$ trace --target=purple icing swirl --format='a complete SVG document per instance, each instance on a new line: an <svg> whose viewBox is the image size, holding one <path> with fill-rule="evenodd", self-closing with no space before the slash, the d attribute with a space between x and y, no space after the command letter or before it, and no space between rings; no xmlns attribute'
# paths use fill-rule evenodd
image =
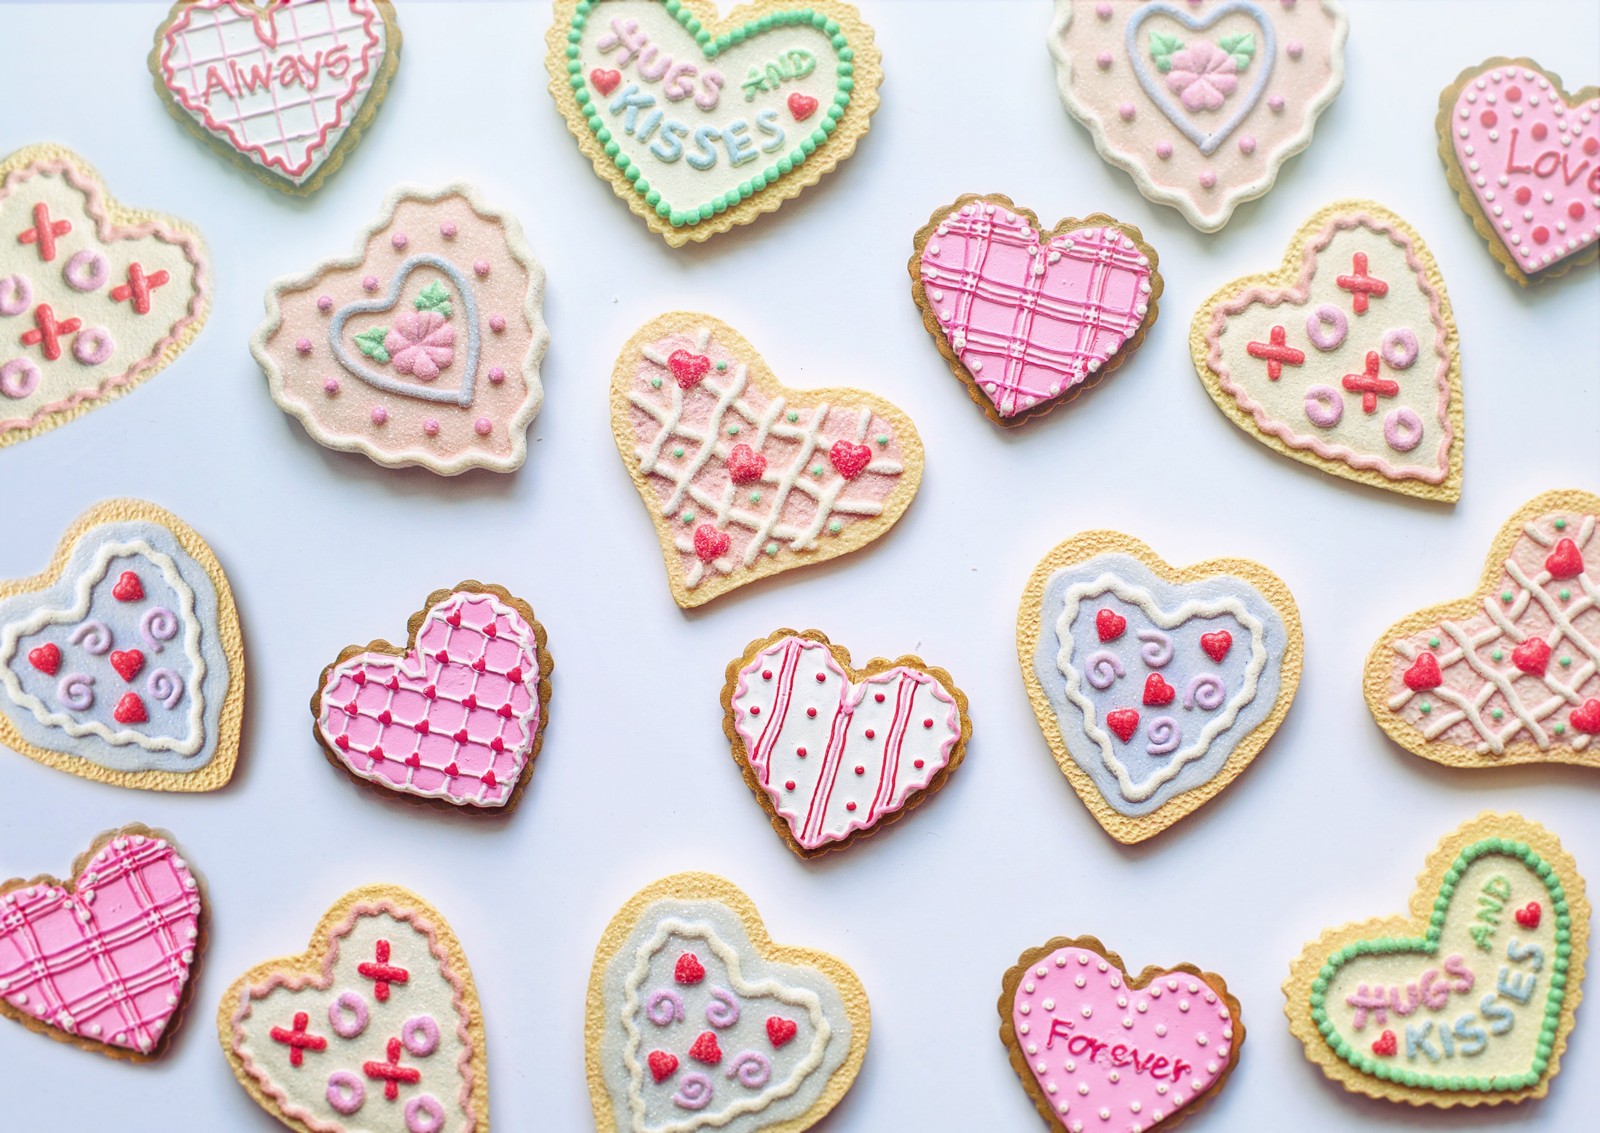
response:
<svg viewBox="0 0 1600 1133"><path fill-rule="evenodd" d="M711 988L710 995L713 1002L706 1007L706 1019L715 1027L722 1029L736 1025L740 1017L740 1011L737 1001L731 993L721 988Z"/></svg>
<svg viewBox="0 0 1600 1133"><path fill-rule="evenodd" d="M108 626L102 621L96 619L83 622L69 634L69 641L76 645L80 645L86 652L97 656L107 654L113 643L112 634Z"/></svg>
<svg viewBox="0 0 1600 1133"><path fill-rule="evenodd" d="M696 1072L687 1073L681 1080L679 1091L672 1096L672 1101L680 1108L693 1111L701 1110L710 1104L713 1097L714 1089L711 1081L706 1075Z"/></svg>
<svg viewBox="0 0 1600 1133"><path fill-rule="evenodd" d="M165 667L152 670L147 679L146 686L151 696L160 702L167 709L173 709L183 697L185 688L183 679L173 670Z"/></svg>
<svg viewBox="0 0 1600 1133"><path fill-rule="evenodd" d="M1183 700L1184 708L1189 709L1197 706L1204 711L1213 711L1221 706L1226 696L1226 685L1216 674L1204 673L1193 676L1186 689Z"/></svg>
<svg viewBox="0 0 1600 1133"><path fill-rule="evenodd" d="M1176 720L1170 716L1162 715L1151 720L1147 729L1149 741L1146 752L1151 755L1165 755L1176 749L1181 741L1181 730Z"/></svg>
<svg viewBox="0 0 1600 1133"><path fill-rule="evenodd" d="M670 1026L673 1022L685 1020L685 1009L682 999L675 991L664 989L652 993L647 1001L646 1016L652 1023L659 1027Z"/></svg>
<svg viewBox="0 0 1600 1133"><path fill-rule="evenodd" d="M157 606L148 610L141 619L140 630L142 636L155 652L161 652L163 648L162 642L171 641L178 633L178 621L174 612L165 607Z"/></svg>
<svg viewBox="0 0 1600 1133"><path fill-rule="evenodd" d="M1100 650L1089 655L1086 659L1086 669L1085 676L1089 684L1094 688L1102 691L1111 687L1117 679L1125 675L1124 667L1116 655L1108 651Z"/></svg>
<svg viewBox="0 0 1600 1133"><path fill-rule="evenodd" d="M72 711L85 711L92 707L95 701L93 689L94 680L92 676L74 672L62 678L57 687L57 696L62 705Z"/></svg>
<svg viewBox="0 0 1600 1133"><path fill-rule="evenodd" d="M729 1079L737 1078L740 1084L750 1089L760 1089L770 1081L772 1070L769 1060L759 1052L751 1050L740 1053L732 1061L726 1074Z"/></svg>

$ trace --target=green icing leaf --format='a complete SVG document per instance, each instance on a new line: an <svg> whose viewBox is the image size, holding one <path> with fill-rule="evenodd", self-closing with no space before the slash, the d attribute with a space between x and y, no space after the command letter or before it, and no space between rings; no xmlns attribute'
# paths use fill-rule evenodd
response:
<svg viewBox="0 0 1600 1133"><path fill-rule="evenodd" d="M1220 48L1234 59L1237 69L1242 71L1248 66L1256 50L1256 46L1253 33L1246 32L1222 37L1219 41Z"/></svg>
<svg viewBox="0 0 1600 1133"><path fill-rule="evenodd" d="M390 356L384 345L389 329L385 327L374 327L355 336L356 343L361 352L379 364L387 364L390 360Z"/></svg>
<svg viewBox="0 0 1600 1133"><path fill-rule="evenodd" d="M1175 36L1164 34L1153 30L1150 34L1150 51L1159 71L1163 73L1169 72L1172 65L1170 55L1183 47L1182 41Z"/></svg>
<svg viewBox="0 0 1600 1133"><path fill-rule="evenodd" d="M451 317L453 309L448 291L437 279L426 286L415 300L415 306L418 311L436 312L447 319Z"/></svg>

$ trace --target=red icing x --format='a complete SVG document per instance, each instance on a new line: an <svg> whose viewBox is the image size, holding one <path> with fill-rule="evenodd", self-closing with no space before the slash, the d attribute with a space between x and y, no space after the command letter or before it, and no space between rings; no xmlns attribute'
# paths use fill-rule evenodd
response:
<svg viewBox="0 0 1600 1133"><path fill-rule="evenodd" d="M1286 345L1286 332L1284 326L1276 325L1271 328L1269 336L1270 343L1248 342L1246 348L1249 355L1266 361L1269 380L1276 381L1281 377L1283 363L1298 366L1304 364L1305 356L1303 351Z"/></svg>
<svg viewBox="0 0 1600 1133"><path fill-rule="evenodd" d="M1587 735L1595 735L1600 734L1600 699L1594 698L1588 698L1581 707L1572 711L1569 715L1569 721L1574 729Z"/></svg>
<svg viewBox="0 0 1600 1133"><path fill-rule="evenodd" d="M1387 294L1388 283L1368 274L1368 258L1365 252L1358 252L1353 255L1352 274L1338 276L1336 280L1337 286L1352 293L1352 310L1358 315L1364 314L1368 310L1369 296L1381 297Z"/></svg>
<svg viewBox="0 0 1600 1133"><path fill-rule="evenodd" d="M795 121L799 122L808 119L816 110L819 104L817 98L798 92L789 95L787 102L788 107Z"/></svg>
<svg viewBox="0 0 1600 1133"><path fill-rule="evenodd" d="M835 442L829 451L829 459L834 467L845 480L852 480L868 467L872 456L870 448L864 445L857 445L842 439Z"/></svg>
<svg viewBox="0 0 1600 1133"><path fill-rule="evenodd" d="M1369 351L1366 356L1364 373L1360 374L1345 374L1341 381L1345 390L1362 393L1362 410L1371 415L1377 411L1379 396L1392 397L1399 395L1399 386L1396 381L1379 377L1380 358L1376 351Z"/></svg>
<svg viewBox="0 0 1600 1133"><path fill-rule="evenodd" d="M766 1032L774 1049L778 1049L784 1046L796 1036L798 1029L796 1022L777 1016L771 1016L766 1021Z"/></svg>
<svg viewBox="0 0 1600 1133"><path fill-rule="evenodd" d="M705 978L706 970L693 952L687 952L680 955L675 967L674 976L675 981L681 984L690 985L698 984Z"/></svg>
<svg viewBox="0 0 1600 1133"><path fill-rule="evenodd" d="M714 1032L708 1031L702 1033L695 1041L688 1052L690 1057L706 1065L717 1065L722 1059L723 1055Z"/></svg>
<svg viewBox="0 0 1600 1133"><path fill-rule="evenodd" d="M1392 1030L1385 1030L1378 1039L1372 1043L1371 1048L1374 1053L1383 1057L1391 1057L1397 1053L1398 1046L1396 1036Z"/></svg>
<svg viewBox="0 0 1600 1133"><path fill-rule="evenodd" d="M53 676L58 672L62 657L60 648L55 643L48 643L31 650L28 654L29 663L37 670L44 673L48 676Z"/></svg>
<svg viewBox="0 0 1600 1133"><path fill-rule="evenodd" d="M1230 650L1233 642L1231 633L1225 630L1202 634L1199 640L1203 651L1215 661L1219 663L1224 659Z"/></svg>
<svg viewBox="0 0 1600 1133"><path fill-rule="evenodd" d="M364 962L358 965L357 971L364 977L374 980L374 997L381 1002L386 1002L390 995L390 984L408 982L409 974L407 970L389 964L391 953L390 943L385 940L378 940L375 946L375 962Z"/></svg>
<svg viewBox="0 0 1600 1133"><path fill-rule="evenodd" d="M1143 696L1143 703L1148 706L1162 706L1172 703L1175 697L1175 689L1163 679L1159 673L1152 673L1148 676L1145 686ZM1123 736L1125 742L1128 736Z"/></svg>
<svg viewBox="0 0 1600 1133"><path fill-rule="evenodd" d="M754 451L748 444L740 443L734 446L726 461L732 483L742 484L758 481L765 472L767 465L767 457Z"/></svg>
<svg viewBox="0 0 1600 1133"><path fill-rule="evenodd" d="M132 308L139 314L148 314L151 308L150 299L152 290L169 282L170 277L167 271L159 270L147 277L139 263L133 261L128 268L128 280L126 284L113 287L109 293L113 302L131 301Z"/></svg>
<svg viewBox="0 0 1600 1133"><path fill-rule="evenodd" d="M387 1061L382 1063L368 1061L363 1064L363 1072L370 1078L384 1081L384 1097L391 1101L398 1099L398 1088L400 1083L413 1084L421 1080L421 1072L414 1068L401 1066L399 1062L401 1055L401 1041L397 1038L390 1038L387 1044L386 1051Z"/></svg>
<svg viewBox="0 0 1600 1133"><path fill-rule="evenodd" d="M1113 732L1124 742L1128 742L1138 728L1140 716L1135 709L1117 709L1107 713L1106 722Z"/></svg>
<svg viewBox="0 0 1600 1133"><path fill-rule="evenodd" d="M1418 692L1428 691L1442 685L1442 675L1436 657L1431 652L1422 652L1403 675L1403 680L1407 687Z"/></svg>
<svg viewBox="0 0 1600 1133"><path fill-rule="evenodd" d="M291 1067L300 1067L303 1063L303 1051L308 1050L319 1052L326 1048L327 1040L323 1037L307 1033L309 1018L305 1011L294 1014L291 1031L278 1027L273 1027L268 1033L274 1042L286 1045L290 1048L288 1057Z"/></svg>
<svg viewBox="0 0 1600 1133"><path fill-rule="evenodd" d="M589 78L593 86L603 95L609 95L620 84L621 76L620 71L596 68L590 72Z"/></svg>
<svg viewBox="0 0 1600 1133"><path fill-rule="evenodd" d="M42 303L34 309L35 327L22 333L19 340L23 346L39 345L45 358L52 361L59 359L61 352L60 339L81 329L81 319L71 317L58 321L50 304Z"/></svg>
<svg viewBox="0 0 1600 1133"><path fill-rule="evenodd" d="M125 681L132 682L145 665L145 657L141 650L134 649L125 651L112 651L109 655L110 664Z"/></svg>
<svg viewBox="0 0 1600 1133"><path fill-rule="evenodd" d="M1126 631L1126 618L1109 609L1102 608L1096 614L1096 627L1099 638L1103 642L1108 642L1118 638Z"/></svg>
<svg viewBox="0 0 1600 1133"><path fill-rule="evenodd" d="M1525 907L1516 910L1514 914L1516 922L1523 927L1531 930L1537 928L1542 918L1542 910L1539 902L1529 902Z"/></svg>
<svg viewBox="0 0 1600 1133"><path fill-rule="evenodd" d="M696 528L693 539L696 555L701 561L709 563L726 554L731 546L731 539L726 533L720 532L711 526L704 524Z"/></svg>
<svg viewBox="0 0 1600 1133"><path fill-rule="evenodd" d="M1530 675L1541 677L1545 674L1551 654L1551 650L1548 644L1540 638L1531 637L1511 651L1512 660L1517 669Z"/></svg>
<svg viewBox="0 0 1600 1133"><path fill-rule="evenodd" d="M125 602L137 601L145 598L145 592L137 575L131 571L123 571L120 576L112 591L114 596L118 601Z"/></svg>
<svg viewBox="0 0 1600 1133"><path fill-rule="evenodd" d="M675 1073L679 1065L679 1059L674 1055L664 1051L657 1050L649 1053L647 1057L647 1063L654 1081L658 1083Z"/></svg>
<svg viewBox="0 0 1600 1133"><path fill-rule="evenodd" d="M1584 564L1582 556L1573 540L1569 538L1564 538L1558 541L1554 550L1545 560L1545 566L1554 580L1565 580L1576 577L1584 571Z"/></svg>
<svg viewBox="0 0 1600 1133"><path fill-rule="evenodd" d="M51 221L48 206L43 202L37 202L33 208L34 225L18 235L17 239L20 244L37 244L40 257L45 262L54 261L56 254L56 237L66 235L73 229L69 220Z"/></svg>
<svg viewBox="0 0 1600 1133"><path fill-rule="evenodd" d="M679 349L674 351L668 358L668 366L679 386L686 390L693 387L703 380L710 368L711 362L707 356L694 354L686 350Z"/></svg>

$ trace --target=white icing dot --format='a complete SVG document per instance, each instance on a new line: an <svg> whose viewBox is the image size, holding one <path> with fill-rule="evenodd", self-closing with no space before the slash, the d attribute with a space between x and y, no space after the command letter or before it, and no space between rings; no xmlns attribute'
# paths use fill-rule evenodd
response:
<svg viewBox="0 0 1600 1133"><path fill-rule="evenodd" d="M1030 1055L1037 1054L1037 1044L1030 1041L1027 1045L1027 1050Z"/></svg>
<svg viewBox="0 0 1600 1133"><path fill-rule="evenodd" d="M1157 1024L1155 1028L1155 1034L1159 1037L1164 1037L1167 1033L1167 1028L1165 1024Z"/></svg>
<svg viewBox="0 0 1600 1133"><path fill-rule="evenodd" d="M1089 1093L1090 1089L1087 1083L1080 1083L1078 1087L1078 1094L1085 1096Z"/></svg>
<svg viewBox="0 0 1600 1133"><path fill-rule="evenodd" d="M1108 1073L1108 1080L1114 1084L1120 1081L1120 1075L1118 1071L1113 1070Z"/></svg>
<svg viewBox="0 0 1600 1133"><path fill-rule="evenodd" d="M1018 1008L1019 1013L1026 1015L1031 1013L1031 1006L1026 1003L1022 1003Z"/></svg>
<svg viewBox="0 0 1600 1133"><path fill-rule="evenodd" d="M1087 1004L1082 1007L1081 1013L1084 1018L1089 1018L1093 1015L1093 1010L1092 1006Z"/></svg>
<svg viewBox="0 0 1600 1133"><path fill-rule="evenodd" d="M1082 988L1086 986L1086 979L1081 975L1074 978L1074 983L1078 988Z"/></svg>
<svg viewBox="0 0 1600 1133"><path fill-rule="evenodd" d="M1054 1010L1055 1004L1055 1000L1047 998L1043 1002L1044 1009L1048 1011Z"/></svg>
<svg viewBox="0 0 1600 1133"><path fill-rule="evenodd" d="M1187 1012L1190 1008L1189 1000L1180 1000L1179 1005L1180 1012Z"/></svg>
<svg viewBox="0 0 1600 1133"><path fill-rule="evenodd" d="M1024 991L1030 994L1036 990L1036 985L1032 980L1024 982Z"/></svg>

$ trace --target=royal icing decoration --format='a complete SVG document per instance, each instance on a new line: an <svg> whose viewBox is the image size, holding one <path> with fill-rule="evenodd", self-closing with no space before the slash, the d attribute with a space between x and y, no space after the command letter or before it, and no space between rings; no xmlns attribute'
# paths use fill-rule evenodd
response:
<svg viewBox="0 0 1600 1133"><path fill-rule="evenodd" d="M190 979L202 942L203 904L198 882L171 841L139 825L106 834L76 864L70 885L43 878L0 885L0 1013L46 1035L118 1058L142 1060L161 1054L188 997Z"/></svg>
<svg viewBox="0 0 1600 1133"><path fill-rule="evenodd" d="M612 921L600 943L590 980L586 1038L590 1088L597 1129L619 1133L687 1133L732 1127L747 1131L808 1129L848 1091L863 1058L871 1022L864 991L851 969L825 953L773 945L749 897L724 879L690 872L663 879L637 894Z"/></svg>
<svg viewBox="0 0 1600 1133"><path fill-rule="evenodd" d="M1239 426L1273 449L1332 474L1404 494L1449 501L1459 499L1463 440L1462 403L1457 332L1444 282L1430 252L1405 220L1370 202L1346 201L1324 207L1296 233L1282 265L1274 272L1240 279L1219 290L1196 312L1191 329L1191 348L1197 372L1215 402Z"/></svg>
<svg viewBox="0 0 1600 1133"><path fill-rule="evenodd" d="M111 199L97 174L80 157L60 146L42 145L22 149L0 161L0 447L36 436L132 389L175 359L196 338L210 311L209 259L199 234L182 222L147 212L130 210Z"/></svg>
<svg viewBox="0 0 1600 1133"><path fill-rule="evenodd" d="M862 391L838 388L797 393L782 386L750 344L732 328L709 316L679 312L658 317L635 333L619 357L612 381L612 426L620 454L655 521L675 600L684 608L697 606L749 582L856 550L886 532L905 510L921 481L922 446L912 422L894 406Z"/></svg>
<svg viewBox="0 0 1600 1133"><path fill-rule="evenodd" d="M1600 229L1600 87L1590 87L1568 96L1559 79L1531 61L1497 58L1467 69L1441 94L1439 115L1440 153L1460 203L1508 274L1520 284L1560 275L1573 266L1595 260Z"/></svg>
<svg viewBox="0 0 1600 1133"><path fill-rule="evenodd" d="M359 453L387 466L419 465L446 476L481 467L505 473L520 468L527 454L525 432L542 404L540 364L550 337L541 312L545 276L513 217L486 206L470 186L457 184L435 191L400 187L386 200L379 220L360 237L354 257L325 262L307 275L277 280L267 295L267 317L250 342L277 405L298 418L318 444Z"/></svg>
<svg viewBox="0 0 1600 1133"><path fill-rule="evenodd" d="M1058 939L1027 952L1006 975L1000 1006L1002 1040L1010 1051L1012 1064L1037 1108L1053 1128L1068 1133L1102 1130L1142 1130L1173 1123L1216 1094L1236 1065L1244 1036L1239 1004L1220 977L1185 964L1169 970L1152 967L1130 978L1120 958L1092 937Z"/></svg>
<svg viewBox="0 0 1600 1133"><path fill-rule="evenodd" d="M548 36L550 89L582 151L628 206L673 247L708 238L773 210L817 181L852 153L875 108L882 71L872 32L852 6L833 0L791 4L762 0L741 6L733 20L720 20L715 4L696 0L558 0Z"/></svg>
<svg viewBox="0 0 1600 1133"><path fill-rule="evenodd" d="M963 756L970 729L965 698L946 673L910 656L895 662L874 659L863 671L851 668L848 652L817 631L779 631L747 648L744 658L731 665L724 693L727 732L745 779L793 850L805 857L840 848L921 803L925 793L942 785Z"/></svg>
<svg viewBox="0 0 1600 1133"><path fill-rule="evenodd" d="M224 996L217 1016L224 1050L241 1083L267 1112L295 1129L337 1133L467 1133L489 1127L486 1041L481 1010L463 948L439 912L416 895L396 886L372 886L349 893L324 916L305 954L260 964L236 980Z"/></svg>
<svg viewBox="0 0 1600 1133"><path fill-rule="evenodd" d="M1302 651L1298 612L1285 585L1261 565L1245 560L1216 560L1186 568L1171 568L1142 543L1115 532L1086 532L1060 545L1036 568L1022 600L1017 647L1031 701L1058 763L1096 819L1119 840L1132 843L1151 837L1206 802L1242 772L1280 724L1297 689Z"/></svg>
<svg viewBox="0 0 1600 1133"><path fill-rule="evenodd" d="M1367 660L1365 682L1368 704L1379 724L1398 742L1415 753L1452 766L1483 767L1532 762L1558 762L1600 768L1600 534L1600 497L1579 490L1543 494L1520 509L1499 532L1476 595L1423 610L1397 623L1381 637Z"/></svg>
<svg viewBox="0 0 1600 1133"><path fill-rule="evenodd" d="M401 35L390 0L177 0L157 34L149 62L156 88L172 115L194 134L274 186L293 193L312 193L343 161L381 105L400 59Z"/></svg>
<svg viewBox="0 0 1600 1133"><path fill-rule="evenodd" d="M999 424L1015 423L1048 410L1118 367L1141 343L1155 317L1162 284L1155 251L1145 243L1139 230L1102 214L1066 220L1047 233L1032 214L1004 196L965 196L937 211L918 234L912 263L913 295L924 316L924 324L977 403Z"/></svg>
<svg viewBox="0 0 1600 1133"><path fill-rule="evenodd" d="M1548 830L1518 815L1485 813L1447 837L1429 857L1411 902L1411 915L1361 922L1326 932L1302 951L1284 985L1291 1028L1313 1062L1348 1090L1377 1098L1442 1107L1490 1105L1544 1096L1559 1067L1581 993L1589 928L1589 906L1572 858Z"/></svg>
<svg viewBox="0 0 1600 1133"><path fill-rule="evenodd" d="M1056 15L1048 38L1066 108L1090 131L1102 158L1130 173L1147 199L1178 208L1193 226L1205 232L1223 228L1238 205L1269 192L1283 163L1310 143L1316 119L1342 89L1347 19L1337 0L1190 0L1186 3L1089 0L1056 0Z"/></svg>

